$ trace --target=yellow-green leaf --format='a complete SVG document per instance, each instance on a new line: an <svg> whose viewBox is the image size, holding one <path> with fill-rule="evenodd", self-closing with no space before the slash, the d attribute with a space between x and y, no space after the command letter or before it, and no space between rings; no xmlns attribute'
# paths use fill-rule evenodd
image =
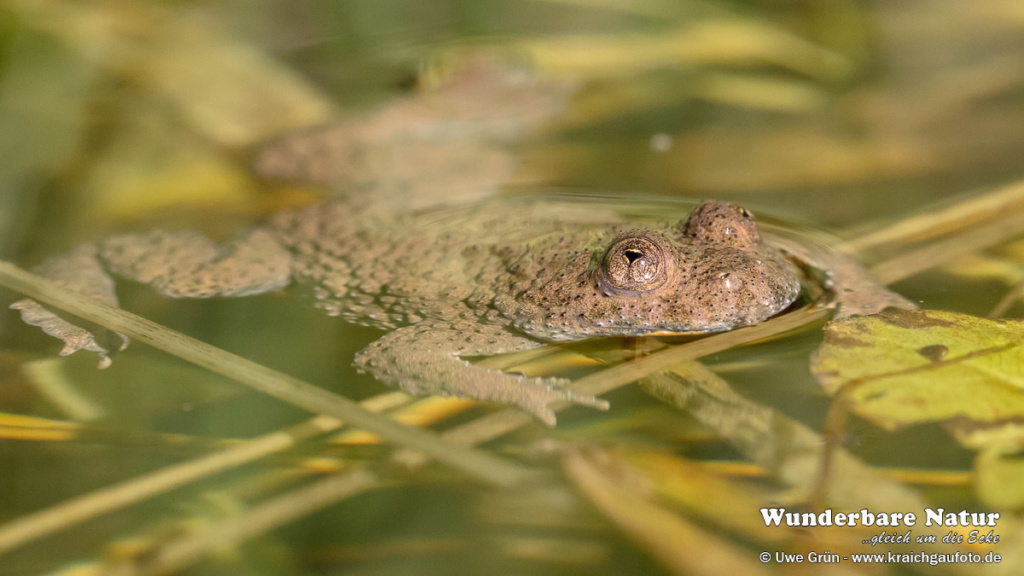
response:
<svg viewBox="0 0 1024 576"><path fill-rule="evenodd" d="M986 319L953 312L890 310L877 315L832 322L826 328L824 343L812 358L811 369L821 384L832 394L842 391L854 412L889 430L922 422L961 419L978 422L999 422L1021 417L1024 413L1024 321Z"/></svg>

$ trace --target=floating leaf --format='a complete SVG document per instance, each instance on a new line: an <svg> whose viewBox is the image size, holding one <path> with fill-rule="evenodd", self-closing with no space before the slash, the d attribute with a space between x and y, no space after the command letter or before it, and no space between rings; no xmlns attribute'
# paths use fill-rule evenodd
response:
<svg viewBox="0 0 1024 576"><path fill-rule="evenodd" d="M990 320L953 312L890 310L877 315L833 322L826 327L824 343L812 357L811 369L821 384L832 394L842 391L854 412L889 430L922 422L958 419L979 422L1007 421L1024 415L1024 321Z"/></svg>

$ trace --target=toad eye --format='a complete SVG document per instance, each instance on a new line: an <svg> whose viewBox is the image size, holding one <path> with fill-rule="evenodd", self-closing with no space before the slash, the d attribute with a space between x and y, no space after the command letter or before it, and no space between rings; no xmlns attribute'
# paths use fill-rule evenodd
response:
<svg viewBox="0 0 1024 576"><path fill-rule="evenodd" d="M758 244L760 240L757 223L752 213L737 205L718 201L707 201L696 207L683 227L684 235L710 245L719 245L746 248Z"/></svg>
<svg viewBox="0 0 1024 576"><path fill-rule="evenodd" d="M606 253L603 265L605 283L608 287L619 290L640 291L650 290L662 284L666 278L665 269L666 265L664 251L653 240L640 236L631 236L617 240Z"/></svg>

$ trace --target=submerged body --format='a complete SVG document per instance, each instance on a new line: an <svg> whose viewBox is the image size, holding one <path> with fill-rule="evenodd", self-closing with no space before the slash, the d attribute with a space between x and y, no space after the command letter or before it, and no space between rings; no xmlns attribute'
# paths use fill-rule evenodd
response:
<svg viewBox="0 0 1024 576"><path fill-rule="evenodd" d="M170 297L237 297L282 289L293 282L312 287L318 306L333 315L389 331L355 357L357 367L410 393L458 395L520 406L552 425L555 419L549 404L563 400L602 408L604 401L563 390L566 380L508 374L471 364L465 358L528 349L550 341L570 341L593 337L715 332L761 322L794 302L801 287L792 261L774 245L763 240L752 215L738 205L704 202L688 217L635 227L616 215L593 219L585 212L537 203L510 208L493 197L510 176L514 162L504 145L527 128L558 112L568 90L487 65L470 65L438 91L395 102L373 114L321 130L305 131L269 145L257 159L257 169L266 177L320 181L351 192L346 198L283 213L236 241L221 247L195 231L120 235L83 245L40 266L40 273L80 293L117 306L113 275L143 283ZM789 257L823 271L838 300L856 303L847 313L871 313L890 305L910 304L873 283L855 263L826 251L813 253L793 244L785 249ZM125 338L110 344L26 299L13 304L24 320L65 341L64 355L84 348L101 354L101 367L110 363L110 349L125 347ZM456 199L463 208L436 210Z"/></svg>
<svg viewBox="0 0 1024 576"><path fill-rule="evenodd" d="M565 381L501 373L467 363L462 358L529 349L547 341L568 341L594 337L720 331L759 322L786 308L800 293L798 275L782 253L762 241L752 214L736 205L709 201L697 207L689 219L634 228L624 221L590 220L573 212L539 204L522 206L512 218L488 201L470 210L385 214L337 200L280 214L267 225L228 245L218 246L194 231L120 235L82 246L67 255L50 260L42 268L43 274L114 305L117 301L110 274L142 282L170 297L242 296L281 289L293 281L312 287L318 306L334 316L391 331L356 356L356 365L380 379L412 393L452 394L519 405L551 424L555 418L548 405L561 399L601 407L601 400L576 396L560 387ZM63 321L29 300L16 303L26 321L66 340L65 354L83 348L99 352L107 363L107 349L90 334Z"/></svg>
<svg viewBox="0 0 1024 576"><path fill-rule="evenodd" d="M709 201L697 207L690 219L635 228L624 222L589 222L568 212L553 212L550 204L520 206L512 218L488 203L469 212L409 214L385 226L351 213L344 203L336 202L279 215L268 230L291 255L292 271L297 279L316 284L321 307L352 320L386 329L452 317L470 317L542 340L571 341L596 336L636 336L654 333L715 332L758 322L788 307L799 291L799 278L782 253L760 241L753 215L736 205Z"/></svg>

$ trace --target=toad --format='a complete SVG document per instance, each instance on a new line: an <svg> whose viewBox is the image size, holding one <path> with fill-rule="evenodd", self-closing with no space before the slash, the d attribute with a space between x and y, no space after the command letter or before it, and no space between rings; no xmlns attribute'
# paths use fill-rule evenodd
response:
<svg viewBox="0 0 1024 576"><path fill-rule="evenodd" d="M238 297L280 290L294 283L311 289L317 306L332 315L387 331L354 358L357 368L413 394L458 395L519 406L551 426L556 420L550 404L563 401L604 409L605 401L565 390L565 380L499 372L468 362L467 358L524 350L544 344L594 338L719 332L758 323L786 309L801 293L797 264L825 271L825 283L844 303L868 295L846 312L870 313L890 305L908 307L909 303L873 283L855 263L839 255L764 240L750 211L734 204L711 200L698 205L686 219L634 224L618 216L598 218L538 201L511 209L492 193L508 178L512 161L500 144L559 109L560 94L521 75L473 65L445 89L405 101L322 132L310 132L270 145L256 163L260 173L328 182L349 192L348 196L285 212L232 242L220 246L198 232L166 231L118 235L86 244L42 264L40 273L78 292L116 306L114 276L140 282L171 298ZM103 368L128 341L122 336L94 334L64 320L28 298L14 303L23 320L64 341L63 355L83 349L98 353ZM483 192L460 198L459 208L443 207L460 190Z"/></svg>
<svg viewBox="0 0 1024 576"><path fill-rule="evenodd" d="M510 219L493 203L458 212L417 211L391 215L391 222L339 199L277 215L266 225L222 247L197 232L157 232L118 235L84 245L43 264L42 274L112 305L118 305L112 275L140 282L167 296L181 298L238 297L282 289L294 282L312 287L316 305L332 315L388 331L355 357L356 367L410 393L464 396L520 406L550 425L556 421L549 404L562 401L603 408L604 401L564 390L565 380L504 373L469 363L464 358L530 349L551 341L574 341L588 338L719 332L760 322L787 308L800 294L800 277L785 253L763 241L753 214L738 205L717 201L701 202L684 221L634 227L625 222L588 222L539 204L527 205ZM26 299L13 304L25 321L65 340L64 355L83 348L100 354L102 366L110 363L111 346Z"/></svg>

